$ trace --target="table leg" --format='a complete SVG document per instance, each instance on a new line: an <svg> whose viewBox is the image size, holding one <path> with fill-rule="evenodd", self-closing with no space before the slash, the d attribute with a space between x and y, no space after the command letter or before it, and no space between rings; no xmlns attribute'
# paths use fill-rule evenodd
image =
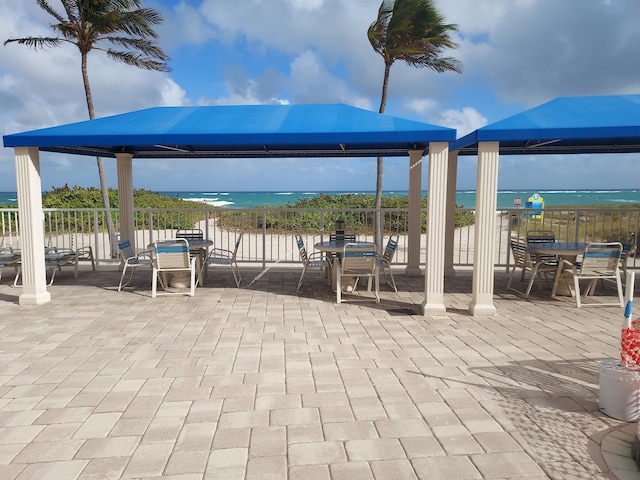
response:
<svg viewBox="0 0 640 480"><path fill-rule="evenodd" d="M570 282L562 279L562 273L565 267L565 261L573 264L578 256L572 255L569 256L560 256L557 270L555 275L552 293L552 296L569 296L573 297L575 294L573 291L572 286Z"/></svg>

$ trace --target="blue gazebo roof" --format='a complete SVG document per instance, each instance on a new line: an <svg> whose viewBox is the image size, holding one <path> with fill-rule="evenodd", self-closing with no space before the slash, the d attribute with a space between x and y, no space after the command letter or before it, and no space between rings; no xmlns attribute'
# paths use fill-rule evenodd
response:
<svg viewBox="0 0 640 480"><path fill-rule="evenodd" d="M625 153L640 152L640 95L618 95L614 96L561 97L521 113L483 127L459 139L450 145L450 151L458 150L459 155L477 155L478 143L496 141L500 143L500 153L507 155L525 154L527 155L573 153Z"/></svg>
<svg viewBox="0 0 640 480"><path fill-rule="evenodd" d="M314 157L367 156L408 156L408 150L427 149L430 142L450 142L455 140L455 130L381 114L341 104L301 104L292 105L193 106L189 107L158 107L87 121L3 136L5 147L37 147L43 151L82 155L112 157L121 152L133 154L135 158L291 157L310 156Z"/></svg>

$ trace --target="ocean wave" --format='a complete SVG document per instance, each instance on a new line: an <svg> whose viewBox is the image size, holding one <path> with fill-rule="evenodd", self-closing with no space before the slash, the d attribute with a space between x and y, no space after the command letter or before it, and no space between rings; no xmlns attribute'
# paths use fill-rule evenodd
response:
<svg viewBox="0 0 640 480"><path fill-rule="evenodd" d="M546 194L569 194L584 193L587 191L571 190L542 190L539 192Z"/></svg>
<svg viewBox="0 0 640 480"><path fill-rule="evenodd" d="M234 202L222 200L220 200L216 197L217 198L186 198L183 200L200 203L205 203L205 204L217 207L222 207L235 204Z"/></svg>
<svg viewBox="0 0 640 480"><path fill-rule="evenodd" d="M293 195L293 192L273 192L274 195Z"/></svg>

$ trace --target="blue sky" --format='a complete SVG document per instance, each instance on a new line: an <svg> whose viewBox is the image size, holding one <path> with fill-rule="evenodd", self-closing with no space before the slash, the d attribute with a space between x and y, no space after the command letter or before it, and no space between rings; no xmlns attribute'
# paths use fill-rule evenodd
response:
<svg viewBox="0 0 640 480"><path fill-rule="evenodd" d="M160 46L172 57L170 73L149 72L118 64L97 51L90 53L89 70L97 116L106 116L161 105L191 105L343 103L374 111L378 109L384 64L367 41L366 30L377 14L380 0L144 0L142 5L160 10L166 20L158 29ZM455 38L460 48L448 52L462 62L464 72L442 74L397 63L392 66L387 114L458 129L458 136L560 96L640 93L638 62L640 3L636 0L434 0L447 22L460 26ZM375 189L376 159L236 159L218 160L134 161L134 186L155 190L189 190L222 191L263 190L292 191L371 190ZM35 52L19 45L0 46L0 135L88 119L77 52L73 46ZM500 189L640 188L640 156L634 155L581 156L500 157L499 183ZM41 158L43 190L62 185L98 186L95 158L42 153ZM0 0L0 30L3 39L32 35L50 35L50 17L32 0ZM408 190L408 159L385 159L384 190ZM0 153L0 191L16 190L13 149L1 148ZM460 158L457 189L475 189L476 158ZM110 186L116 187L115 160L104 159ZM59 0L49 0L50 5L62 12Z"/></svg>

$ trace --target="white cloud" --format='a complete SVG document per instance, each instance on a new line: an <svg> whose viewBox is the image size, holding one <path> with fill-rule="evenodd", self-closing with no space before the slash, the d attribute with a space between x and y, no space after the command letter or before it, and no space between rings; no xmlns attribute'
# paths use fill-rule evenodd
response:
<svg viewBox="0 0 640 480"><path fill-rule="evenodd" d="M150 7L161 9L166 20L158 29L161 44L173 58L174 73L147 72L114 62L99 51L90 55L89 72L98 116L102 116L159 105L339 102L377 111L383 75L383 59L372 50L365 32L375 18L381 0L147 0ZM558 96L640 92L640 81L634 60L640 36L635 20L640 17L640 3L636 0L490 0L435 0L446 21L458 24L460 48L447 53L463 62L464 74L441 74L396 63L391 72L386 113L457 128L459 135ZM36 52L16 44L0 47L0 131L5 134L87 119L87 113L77 51L73 45ZM0 0L0 30L3 38L51 34L48 15L32 0ZM86 163L70 157L55 161L44 155L47 174L74 177ZM5 179L0 178L0 189L12 189L12 150L1 149L0 162ZM517 169L504 164L500 182L520 179ZM626 179L640 178L636 163L631 162ZM551 161L537 164L547 177ZM314 172L318 180L327 178L307 165L305 172ZM346 177L357 174L346 168L339 171ZM606 174L594 176L593 183L606 180ZM385 169L385 178L395 178L392 169ZM91 170L81 180L94 176L92 161ZM297 161L290 164L295 178ZM51 0L52 7L60 7L58 0Z"/></svg>
<svg viewBox="0 0 640 480"><path fill-rule="evenodd" d="M486 118L479 113L478 111L471 107L466 107L461 110L447 110L440 112L437 118L433 123L455 129L457 130L457 136L460 137L472 132L488 123Z"/></svg>

